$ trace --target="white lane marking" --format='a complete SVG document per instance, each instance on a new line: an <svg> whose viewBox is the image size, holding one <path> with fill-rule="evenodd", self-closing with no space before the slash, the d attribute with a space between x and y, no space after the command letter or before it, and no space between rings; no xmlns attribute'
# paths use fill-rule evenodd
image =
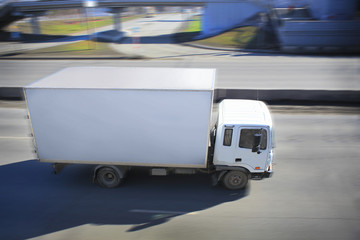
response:
<svg viewBox="0 0 360 240"><path fill-rule="evenodd" d="M163 214L171 214L175 215L180 214L186 214L193 215L197 213L193 212L189 212L175 211L170 211L158 210L154 210L138 209L133 209L131 210L130 211L130 212L139 213L146 213Z"/></svg>
<svg viewBox="0 0 360 240"><path fill-rule="evenodd" d="M18 137L4 136L0 136L0 139L13 139L17 140L15 139L22 140L33 139L33 137Z"/></svg>

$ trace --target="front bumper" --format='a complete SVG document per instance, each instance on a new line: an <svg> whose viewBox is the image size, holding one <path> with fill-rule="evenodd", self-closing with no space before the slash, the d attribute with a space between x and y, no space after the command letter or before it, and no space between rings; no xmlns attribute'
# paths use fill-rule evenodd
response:
<svg viewBox="0 0 360 240"><path fill-rule="evenodd" d="M272 177L273 173L274 172L264 172L263 178L264 176L264 178L268 178Z"/></svg>
<svg viewBox="0 0 360 240"><path fill-rule="evenodd" d="M269 167L268 167L266 171L258 173L251 173L251 179L258 180L265 178L270 178L273 174L272 162Z"/></svg>

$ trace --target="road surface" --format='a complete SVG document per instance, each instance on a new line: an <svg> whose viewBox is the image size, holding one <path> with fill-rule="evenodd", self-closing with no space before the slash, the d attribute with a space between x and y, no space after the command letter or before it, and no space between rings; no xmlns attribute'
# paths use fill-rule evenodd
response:
<svg viewBox="0 0 360 240"><path fill-rule="evenodd" d="M230 191L220 187L210 187L210 175L197 175L149 176L144 171L131 172L124 186L114 189L103 189L92 183L91 167L80 165L69 166L58 175L51 175L51 164L32 161L31 141L28 137L29 130L22 102L1 102L0 107L0 134L1 138L0 175L0 226L0 239L7 239L157 239L272 239L277 240L286 239L358 239L360 220L360 165L358 164L360 152L360 112L358 108L292 107L272 107L277 139L275 173L272 178L259 181L252 180L245 191Z"/></svg>
<svg viewBox="0 0 360 240"><path fill-rule="evenodd" d="M295 56L261 56L257 55L251 56L236 56L228 55L226 56L209 56L201 58L197 57L183 59L163 60L53 60L0 60L0 87L22 87L30 83L66 67L79 66L105 66L128 67L152 67L217 68L217 77L216 88L243 89L280 89L329 90L360 90L360 82L358 78L360 70L360 58L352 57L317 57Z"/></svg>

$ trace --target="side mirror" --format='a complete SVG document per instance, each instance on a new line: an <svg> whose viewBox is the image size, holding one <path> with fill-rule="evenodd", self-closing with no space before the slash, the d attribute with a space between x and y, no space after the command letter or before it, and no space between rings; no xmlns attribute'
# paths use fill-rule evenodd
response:
<svg viewBox="0 0 360 240"><path fill-rule="evenodd" d="M254 138L253 138L254 140L252 150L252 152L256 152L259 153L261 140L262 135L257 133L255 135L254 133Z"/></svg>

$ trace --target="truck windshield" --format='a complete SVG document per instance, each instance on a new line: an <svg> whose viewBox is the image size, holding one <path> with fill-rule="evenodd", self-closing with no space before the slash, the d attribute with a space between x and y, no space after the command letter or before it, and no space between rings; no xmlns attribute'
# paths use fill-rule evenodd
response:
<svg viewBox="0 0 360 240"><path fill-rule="evenodd" d="M266 129L241 129L239 145L240 148L243 148L252 149L254 141L255 140L254 137L255 134L261 134L261 138L260 147L261 150L265 150L267 146L267 133Z"/></svg>

